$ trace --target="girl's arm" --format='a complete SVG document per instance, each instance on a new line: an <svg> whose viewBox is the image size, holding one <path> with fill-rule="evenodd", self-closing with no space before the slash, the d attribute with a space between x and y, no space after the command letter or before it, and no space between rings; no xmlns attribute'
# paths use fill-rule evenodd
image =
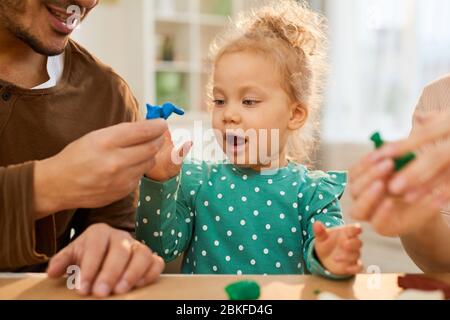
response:
<svg viewBox="0 0 450 320"><path fill-rule="evenodd" d="M401 237L402 242L406 250L409 255L422 271L431 273L448 272L450 269L450 255L449 251L450 245L450 219L441 214L425 225L419 230L409 235Z"/></svg>
<svg viewBox="0 0 450 320"><path fill-rule="evenodd" d="M182 255L190 243L194 223L192 205L190 197L183 193L183 186L189 186L191 190L196 187L199 179L195 180L201 172L200 167L182 163L192 146L192 142L186 142L178 151L174 146L170 132L168 130L164 135L164 143L155 157L155 163L141 180L140 189L140 197L138 205L136 221L136 233L137 239L148 245L154 251L160 255L167 263Z"/></svg>
<svg viewBox="0 0 450 320"><path fill-rule="evenodd" d="M184 164L180 174L163 183L151 180L147 178L142 178L140 188L140 197L137 211L136 226L136 235L138 240L143 242L160 255L166 262L170 262L182 254L188 247L191 241L194 226L195 198L199 188L202 177L202 167L197 164Z"/></svg>
<svg viewBox="0 0 450 320"><path fill-rule="evenodd" d="M317 239L314 226L318 221L327 229L338 228L342 229L344 224L339 200L343 194L347 181L346 173L336 172L323 173L319 172L308 172L306 178L304 192L300 195L302 199L299 210L303 232L303 255L307 271L313 274L326 277L332 279L345 279L349 278L350 274L344 274L335 270L331 270L323 264L324 255L318 257L317 247L318 237ZM329 240L340 238L336 236L337 232L335 230L327 232L334 235Z"/></svg>

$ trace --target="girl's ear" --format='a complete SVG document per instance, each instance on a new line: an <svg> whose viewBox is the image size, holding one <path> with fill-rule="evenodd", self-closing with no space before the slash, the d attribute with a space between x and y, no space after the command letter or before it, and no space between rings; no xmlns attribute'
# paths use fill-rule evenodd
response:
<svg viewBox="0 0 450 320"><path fill-rule="evenodd" d="M288 127L290 130L297 130L301 128L305 123L307 119L308 115L308 110L302 104L298 103L294 103L291 107L291 118L289 122Z"/></svg>

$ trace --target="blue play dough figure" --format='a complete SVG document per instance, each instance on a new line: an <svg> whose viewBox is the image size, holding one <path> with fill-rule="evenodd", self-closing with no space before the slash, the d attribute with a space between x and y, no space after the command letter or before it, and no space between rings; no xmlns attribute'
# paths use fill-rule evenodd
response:
<svg viewBox="0 0 450 320"><path fill-rule="evenodd" d="M166 120L170 117L172 113L174 113L180 115L184 115L184 110L178 107L171 103L165 103L161 106L153 106L149 104L147 104L147 114L146 119L148 120L153 119L157 119L162 118Z"/></svg>

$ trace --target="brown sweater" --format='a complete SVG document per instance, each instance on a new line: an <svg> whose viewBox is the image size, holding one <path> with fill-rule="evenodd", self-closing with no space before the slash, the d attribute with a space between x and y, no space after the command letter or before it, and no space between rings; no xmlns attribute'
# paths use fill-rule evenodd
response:
<svg viewBox="0 0 450 320"><path fill-rule="evenodd" d="M137 190L126 198L101 209L76 209L58 213L38 221L34 220L34 193L33 188L34 160L40 160L56 155L67 145L88 133L95 130L120 123L134 121L139 117L138 104L125 82L108 67L102 64L79 45L71 41L67 47L65 54L64 74L56 87L40 90L28 90L0 80L0 271L42 271L50 257L70 242L70 232L73 228L77 236L91 224L102 222L123 230L134 231L134 213L137 196Z"/></svg>

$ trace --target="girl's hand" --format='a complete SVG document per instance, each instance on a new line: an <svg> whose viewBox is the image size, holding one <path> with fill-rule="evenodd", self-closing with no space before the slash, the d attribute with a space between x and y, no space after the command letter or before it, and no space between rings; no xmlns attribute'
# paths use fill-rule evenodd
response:
<svg viewBox="0 0 450 320"><path fill-rule="evenodd" d="M179 150L175 149L171 136L170 132L166 131L164 135L164 141L163 145L155 157L155 165L145 174L148 178L159 182L163 182L168 180L174 177L179 174L181 169L184 158L187 156L193 144L191 141L184 143L183 146L178 149Z"/></svg>
<svg viewBox="0 0 450 320"><path fill-rule="evenodd" d="M351 275L356 274L362 271L362 265L359 259L360 258L362 243L358 237L361 233L361 227L357 225L351 225L329 229L327 229L321 222L316 222L313 227L315 235L315 251L317 256L325 268L332 273L338 275Z"/></svg>

